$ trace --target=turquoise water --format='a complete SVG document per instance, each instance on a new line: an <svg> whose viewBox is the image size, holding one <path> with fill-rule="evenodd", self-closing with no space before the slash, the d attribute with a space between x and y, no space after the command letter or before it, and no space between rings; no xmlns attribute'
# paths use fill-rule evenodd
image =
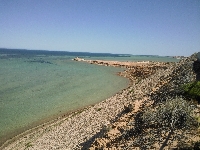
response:
<svg viewBox="0 0 200 150"><path fill-rule="evenodd" d="M122 77L117 76L116 73L123 70L119 68L100 66L93 65L82 62L71 61L72 57L62 56L35 56L28 58L25 57L0 59L0 80L1 84L0 89L0 138L2 142L9 137L19 133L22 131L35 125L51 119L55 117L78 108L99 102L111 96L121 90L127 87L128 83L128 80Z"/></svg>
<svg viewBox="0 0 200 150"><path fill-rule="evenodd" d="M175 58L171 57L157 56L138 56L136 55L134 56L135 55L128 57L83 57L84 59L99 60L106 60L121 61L135 61L133 62L142 61L151 61L166 62L178 62L179 60Z"/></svg>
<svg viewBox="0 0 200 150"><path fill-rule="evenodd" d="M129 82L127 79L116 75L117 72L123 71L123 69L113 67L109 67L93 65L82 62L71 61L74 57L79 56L77 52L75 56L71 56L69 51L67 55L63 52L30 51L19 50L12 50L8 51L6 50L0 50L0 84L1 82L0 91L0 145L7 139L25 130L64 114L73 110L99 102L113 95L119 91L127 87ZM94 57L95 54L86 57L87 53L81 53L82 57L86 59L116 60L125 61L141 61L145 60L156 61L178 61L170 57L144 56L119 57L108 55L110 57ZM103 54L97 54L100 56Z"/></svg>

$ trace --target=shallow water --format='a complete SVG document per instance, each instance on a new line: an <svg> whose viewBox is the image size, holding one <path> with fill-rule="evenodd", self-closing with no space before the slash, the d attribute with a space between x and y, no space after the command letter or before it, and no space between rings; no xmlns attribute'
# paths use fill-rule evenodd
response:
<svg viewBox="0 0 200 150"><path fill-rule="evenodd" d="M99 102L113 95L119 91L127 87L128 83L127 79L117 76L116 73L123 70L119 68L100 66L93 65L82 62L71 61L72 57L64 56L35 56L29 58L25 57L0 59L0 116L0 137L1 141L20 132L24 129L33 125L38 122L46 121L53 116L59 116L59 115L76 109L85 106Z"/></svg>
<svg viewBox="0 0 200 150"><path fill-rule="evenodd" d="M175 58L171 57L157 56L150 56L152 55L148 56L149 55L145 56L147 55L142 56L132 55L128 57L83 57L84 59L99 60L106 60L121 61L131 61L135 62L140 61L150 61L165 62L178 62L179 60Z"/></svg>
<svg viewBox="0 0 200 150"><path fill-rule="evenodd" d="M32 51L0 49L0 84L1 82L0 91L0 145L7 139L23 131L73 110L99 102L113 95L123 89L127 87L129 83L128 79L116 75L117 72L124 71L120 68L93 65L82 62L71 61L76 56L72 56L74 53L57 52L39 51ZM90 56L85 56L89 53L81 53L81 56L78 55L80 53L75 53L77 56L87 59L113 60L126 61L143 61L147 60L152 61L167 61L176 62L176 59L169 57L147 56L116 57L117 55L108 54L109 57L102 57L103 54L90 54ZM101 56L101 57L93 57L96 55Z"/></svg>

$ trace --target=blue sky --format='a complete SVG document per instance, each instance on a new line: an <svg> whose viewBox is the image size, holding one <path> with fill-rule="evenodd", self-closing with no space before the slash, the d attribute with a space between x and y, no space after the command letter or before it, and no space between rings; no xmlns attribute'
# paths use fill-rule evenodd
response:
<svg viewBox="0 0 200 150"><path fill-rule="evenodd" d="M0 47L9 48L39 49L44 50L57 50L68 51L91 52L102 52L132 54L175 55L183 55L188 56L195 52L200 51L200 0L0 0Z"/></svg>

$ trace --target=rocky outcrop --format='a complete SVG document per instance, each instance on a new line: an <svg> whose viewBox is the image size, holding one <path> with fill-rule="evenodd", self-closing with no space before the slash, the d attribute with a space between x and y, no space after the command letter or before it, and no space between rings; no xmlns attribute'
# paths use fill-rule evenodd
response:
<svg viewBox="0 0 200 150"><path fill-rule="evenodd" d="M84 59L77 57L72 60L76 61L86 61Z"/></svg>
<svg viewBox="0 0 200 150"><path fill-rule="evenodd" d="M196 74L196 80L199 81L200 81L200 52L198 52L197 55L197 60L194 61L193 65L193 69Z"/></svg>

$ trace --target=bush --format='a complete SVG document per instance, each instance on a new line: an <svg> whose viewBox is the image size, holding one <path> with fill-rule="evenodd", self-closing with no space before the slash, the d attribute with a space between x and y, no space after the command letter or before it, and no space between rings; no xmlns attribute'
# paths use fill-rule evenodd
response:
<svg viewBox="0 0 200 150"><path fill-rule="evenodd" d="M190 97L199 101L200 101L200 81L196 81L194 82L193 82L183 85L183 89L185 94Z"/></svg>
<svg viewBox="0 0 200 150"><path fill-rule="evenodd" d="M155 109L151 110L146 110L143 115L143 119L147 126L148 125L154 124L154 126L157 125L158 127L166 128L175 131L173 130L178 130L189 129L193 126L196 121L193 117L194 117L193 112L196 107L196 106L189 102L181 98L175 98L177 99L169 100L168 100L164 103L160 103Z"/></svg>
<svg viewBox="0 0 200 150"><path fill-rule="evenodd" d="M137 124L138 129L136 130L141 132L139 134L135 139L135 144L140 146L142 145L141 149L147 149L149 148L156 143L160 145L160 149L163 149L164 147L173 143L173 141L177 141L179 143L183 143L189 140L188 133L191 133L191 136L193 136L193 131L197 131L196 130L198 126L197 120L193 117L195 116L194 111L196 107L196 106L191 103L193 102L189 102L181 98L176 98L172 100L167 100L166 102L158 104L155 108L148 108L140 115L139 119L135 118L135 123ZM140 120L142 121L137 121Z"/></svg>

